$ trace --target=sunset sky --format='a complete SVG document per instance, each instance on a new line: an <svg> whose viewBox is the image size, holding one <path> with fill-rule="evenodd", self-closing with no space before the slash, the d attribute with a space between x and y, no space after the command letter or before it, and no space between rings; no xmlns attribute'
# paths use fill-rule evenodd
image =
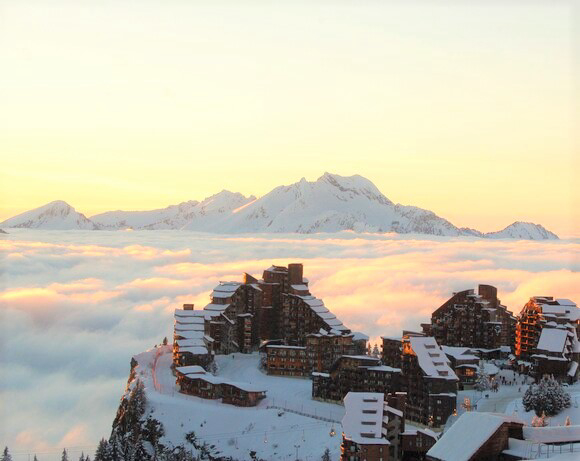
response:
<svg viewBox="0 0 580 461"><path fill-rule="evenodd" d="M0 6L0 135L0 220L57 199L63 199L88 216L111 209L152 209L192 199L202 199L225 188L246 194L262 195L278 185L319 177L324 171L367 176L391 201L428 208L456 224L486 231L501 229L515 220L536 222L561 235L580 235L579 153L574 131L578 126L577 102L579 17L573 1L454 2L299 2L291 6L259 1L231 2L147 1L134 2L30 1L1 1Z"/></svg>

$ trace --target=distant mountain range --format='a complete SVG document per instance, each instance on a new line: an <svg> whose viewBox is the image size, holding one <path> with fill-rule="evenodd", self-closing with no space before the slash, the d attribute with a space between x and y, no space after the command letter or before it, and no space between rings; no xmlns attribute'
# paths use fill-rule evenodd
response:
<svg viewBox="0 0 580 461"><path fill-rule="evenodd" d="M430 211L415 207L395 204L382 194L372 182L358 175L347 177L326 173L314 182L303 180L288 186L279 186L260 198L250 197L224 190L202 201L189 201L161 209L146 211L111 211L95 215L88 218L63 201L56 201L18 215L0 223L2 228L73 229L106 230L127 229L179 229L229 234L236 233L305 233L350 231L379 233L394 232L404 234L411 233L444 236L470 236L500 239L504 238L537 240L558 239L557 235L538 224L515 222L504 229L496 232L484 233L468 228L459 228Z"/></svg>

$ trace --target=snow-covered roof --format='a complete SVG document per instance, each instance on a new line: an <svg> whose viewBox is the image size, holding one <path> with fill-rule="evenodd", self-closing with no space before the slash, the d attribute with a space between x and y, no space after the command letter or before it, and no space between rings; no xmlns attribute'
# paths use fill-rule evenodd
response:
<svg viewBox="0 0 580 461"><path fill-rule="evenodd" d="M195 374L205 374L206 372L204 368L198 365L193 365L191 366L187 366L177 367L176 370L180 373L184 375Z"/></svg>
<svg viewBox="0 0 580 461"><path fill-rule="evenodd" d="M394 373L401 372L401 369L387 366L385 365L381 365L379 366L374 366L366 367L367 369L372 371L387 372Z"/></svg>
<svg viewBox="0 0 580 461"><path fill-rule="evenodd" d="M369 340L369 336L361 332L353 332L353 341L365 340L367 341Z"/></svg>
<svg viewBox="0 0 580 461"><path fill-rule="evenodd" d="M196 355L201 355L208 354L208 351L206 347L202 346L187 346L183 347L180 347L178 352L183 353L188 352L193 354Z"/></svg>
<svg viewBox="0 0 580 461"><path fill-rule="evenodd" d="M359 444L377 444L390 445L389 441L382 437L382 426L384 402L384 394L380 393L350 392L344 397L345 415L342 420L343 433L345 438Z"/></svg>
<svg viewBox="0 0 580 461"><path fill-rule="evenodd" d="M525 426L523 429L523 435L525 439L538 443L555 443L576 442L580 441L580 425L576 425L572 426L561 426L537 427Z"/></svg>
<svg viewBox="0 0 580 461"><path fill-rule="evenodd" d="M308 286L304 284L294 284L290 286L295 290L300 291L308 291Z"/></svg>
<svg viewBox="0 0 580 461"><path fill-rule="evenodd" d="M577 306L577 304L569 299L563 298L557 298L556 301L559 305L568 306Z"/></svg>
<svg viewBox="0 0 580 461"><path fill-rule="evenodd" d="M441 348L445 354L454 358L457 360L479 360L479 358L471 353L470 349L466 347L455 347L442 345Z"/></svg>
<svg viewBox="0 0 580 461"><path fill-rule="evenodd" d="M266 348L286 349L300 350L304 350L307 348L305 347L299 346L279 345L267 345Z"/></svg>
<svg viewBox="0 0 580 461"><path fill-rule="evenodd" d="M562 353L566 344L568 334L567 330L564 330L552 328L543 328L536 349L551 352Z"/></svg>
<svg viewBox="0 0 580 461"><path fill-rule="evenodd" d="M468 461L477 451L505 422L513 422L523 424L523 422L516 418L502 414L477 412L466 412L460 416L456 422L450 427L427 453L428 456L435 459L445 461Z"/></svg>
<svg viewBox="0 0 580 461"><path fill-rule="evenodd" d="M240 382L234 381L222 381L222 385L229 385L237 388L244 391L249 392L266 392L266 389L257 385L255 385L251 383Z"/></svg>
<svg viewBox="0 0 580 461"><path fill-rule="evenodd" d="M201 339L205 337L205 335L203 329L199 330L181 330L176 327L175 332L184 339L190 340L191 339Z"/></svg>
<svg viewBox="0 0 580 461"><path fill-rule="evenodd" d="M241 285L241 283L237 282L220 282L220 284L214 288L213 292L217 292L234 293Z"/></svg>
<svg viewBox="0 0 580 461"><path fill-rule="evenodd" d="M433 337L412 336L409 339L412 349L417 357L419 365L424 373L429 377L450 380L459 380L449 365L449 360L445 354L441 349Z"/></svg>
<svg viewBox="0 0 580 461"><path fill-rule="evenodd" d="M211 303L207 305L204 308L205 311L211 311L222 312L226 310L230 305L231 304L217 304Z"/></svg>
<svg viewBox="0 0 580 461"><path fill-rule="evenodd" d="M200 338L186 338L188 339L184 339L178 340L176 341L178 346L179 346L180 350L185 347L195 347L193 346L205 347L205 343L204 339Z"/></svg>

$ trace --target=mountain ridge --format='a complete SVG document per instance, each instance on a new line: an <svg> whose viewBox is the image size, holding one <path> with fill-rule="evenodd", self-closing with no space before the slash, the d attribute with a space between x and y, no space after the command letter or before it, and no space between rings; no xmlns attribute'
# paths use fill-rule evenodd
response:
<svg viewBox="0 0 580 461"><path fill-rule="evenodd" d="M315 181L308 181L304 178L294 184L278 186L259 198L229 191L225 189L201 201L192 200L154 210L136 211L110 211L94 215L88 218L63 201L55 201L40 207L20 214L0 223L1 227L18 227L22 228L111 230L124 229L178 229L226 234L247 233L306 233L351 231L358 232L416 234L447 236L467 236L496 239L505 238L535 240L558 239L557 235L538 224L516 221L502 230L485 233L469 228L460 228L431 211L413 206L392 203L370 180L359 175L345 177L326 172Z"/></svg>

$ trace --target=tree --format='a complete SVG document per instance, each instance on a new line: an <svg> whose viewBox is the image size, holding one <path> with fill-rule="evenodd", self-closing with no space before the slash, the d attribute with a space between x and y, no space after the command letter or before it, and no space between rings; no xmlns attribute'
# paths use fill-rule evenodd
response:
<svg viewBox="0 0 580 461"><path fill-rule="evenodd" d="M34 461L38 461L36 454L35 453L33 460ZM86 461L91 461L87 459Z"/></svg>
<svg viewBox="0 0 580 461"><path fill-rule="evenodd" d="M331 461L331 457L329 448L326 448L321 458L321 461Z"/></svg>
<svg viewBox="0 0 580 461"><path fill-rule="evenodd" d="M82 452L79 458L79 461L85 461L84 452Z"/></svg>
<svg viewBox="0 0 580 461"><path fill-rule="evenodd" d="M565 408L570 407L571 403L570 395L563 388L559 382L552 377L544 376L538 384L532 384L525 393L523 399L523 405L526 411L534 411L539 418L542 414L549 416L557 415Z"/></svg>
<svg viewBox="0 0 580 461"><path fill-rule="evenodd" d="M5 447L2 457L1 456L0 461L12 461L12 458L10 454L9 453L8 447Z"/></svg>
<svg viewBox="0 0 580 461"><path fill-rule="evenodd" d="M109 443L103 438L102 438L97 447L94 457L94 461L113 461L111 454Z"/></svg>
<svg viewBox="0 0 580 461"><path fill-rule="evenodd" d="M63 451L61 457L61 461L69 461L68 459L68 455L66 449L63 449Z"/></svg>
<svg viewBox="0 0 580 461"><path fill-rule="evenodd" d="M373 356L378 358L380 354L379 351L377 344L375 344L373 348L372 353Z"/></svg>
<svg viewBox="0 0 580 461"><path fill-rule="evenodd" d="M475 384L475 388L479 391L485 391L490 389L491 387L491 383L488 375L481 370L478 373L478 378Z"/></svg>
<svg viewBox="0 0 580 461"><path fill-rule="evenodd" d="M162 344L165 346L167 346L168 342L168 341L167 337L164 337Z"/></svg>

